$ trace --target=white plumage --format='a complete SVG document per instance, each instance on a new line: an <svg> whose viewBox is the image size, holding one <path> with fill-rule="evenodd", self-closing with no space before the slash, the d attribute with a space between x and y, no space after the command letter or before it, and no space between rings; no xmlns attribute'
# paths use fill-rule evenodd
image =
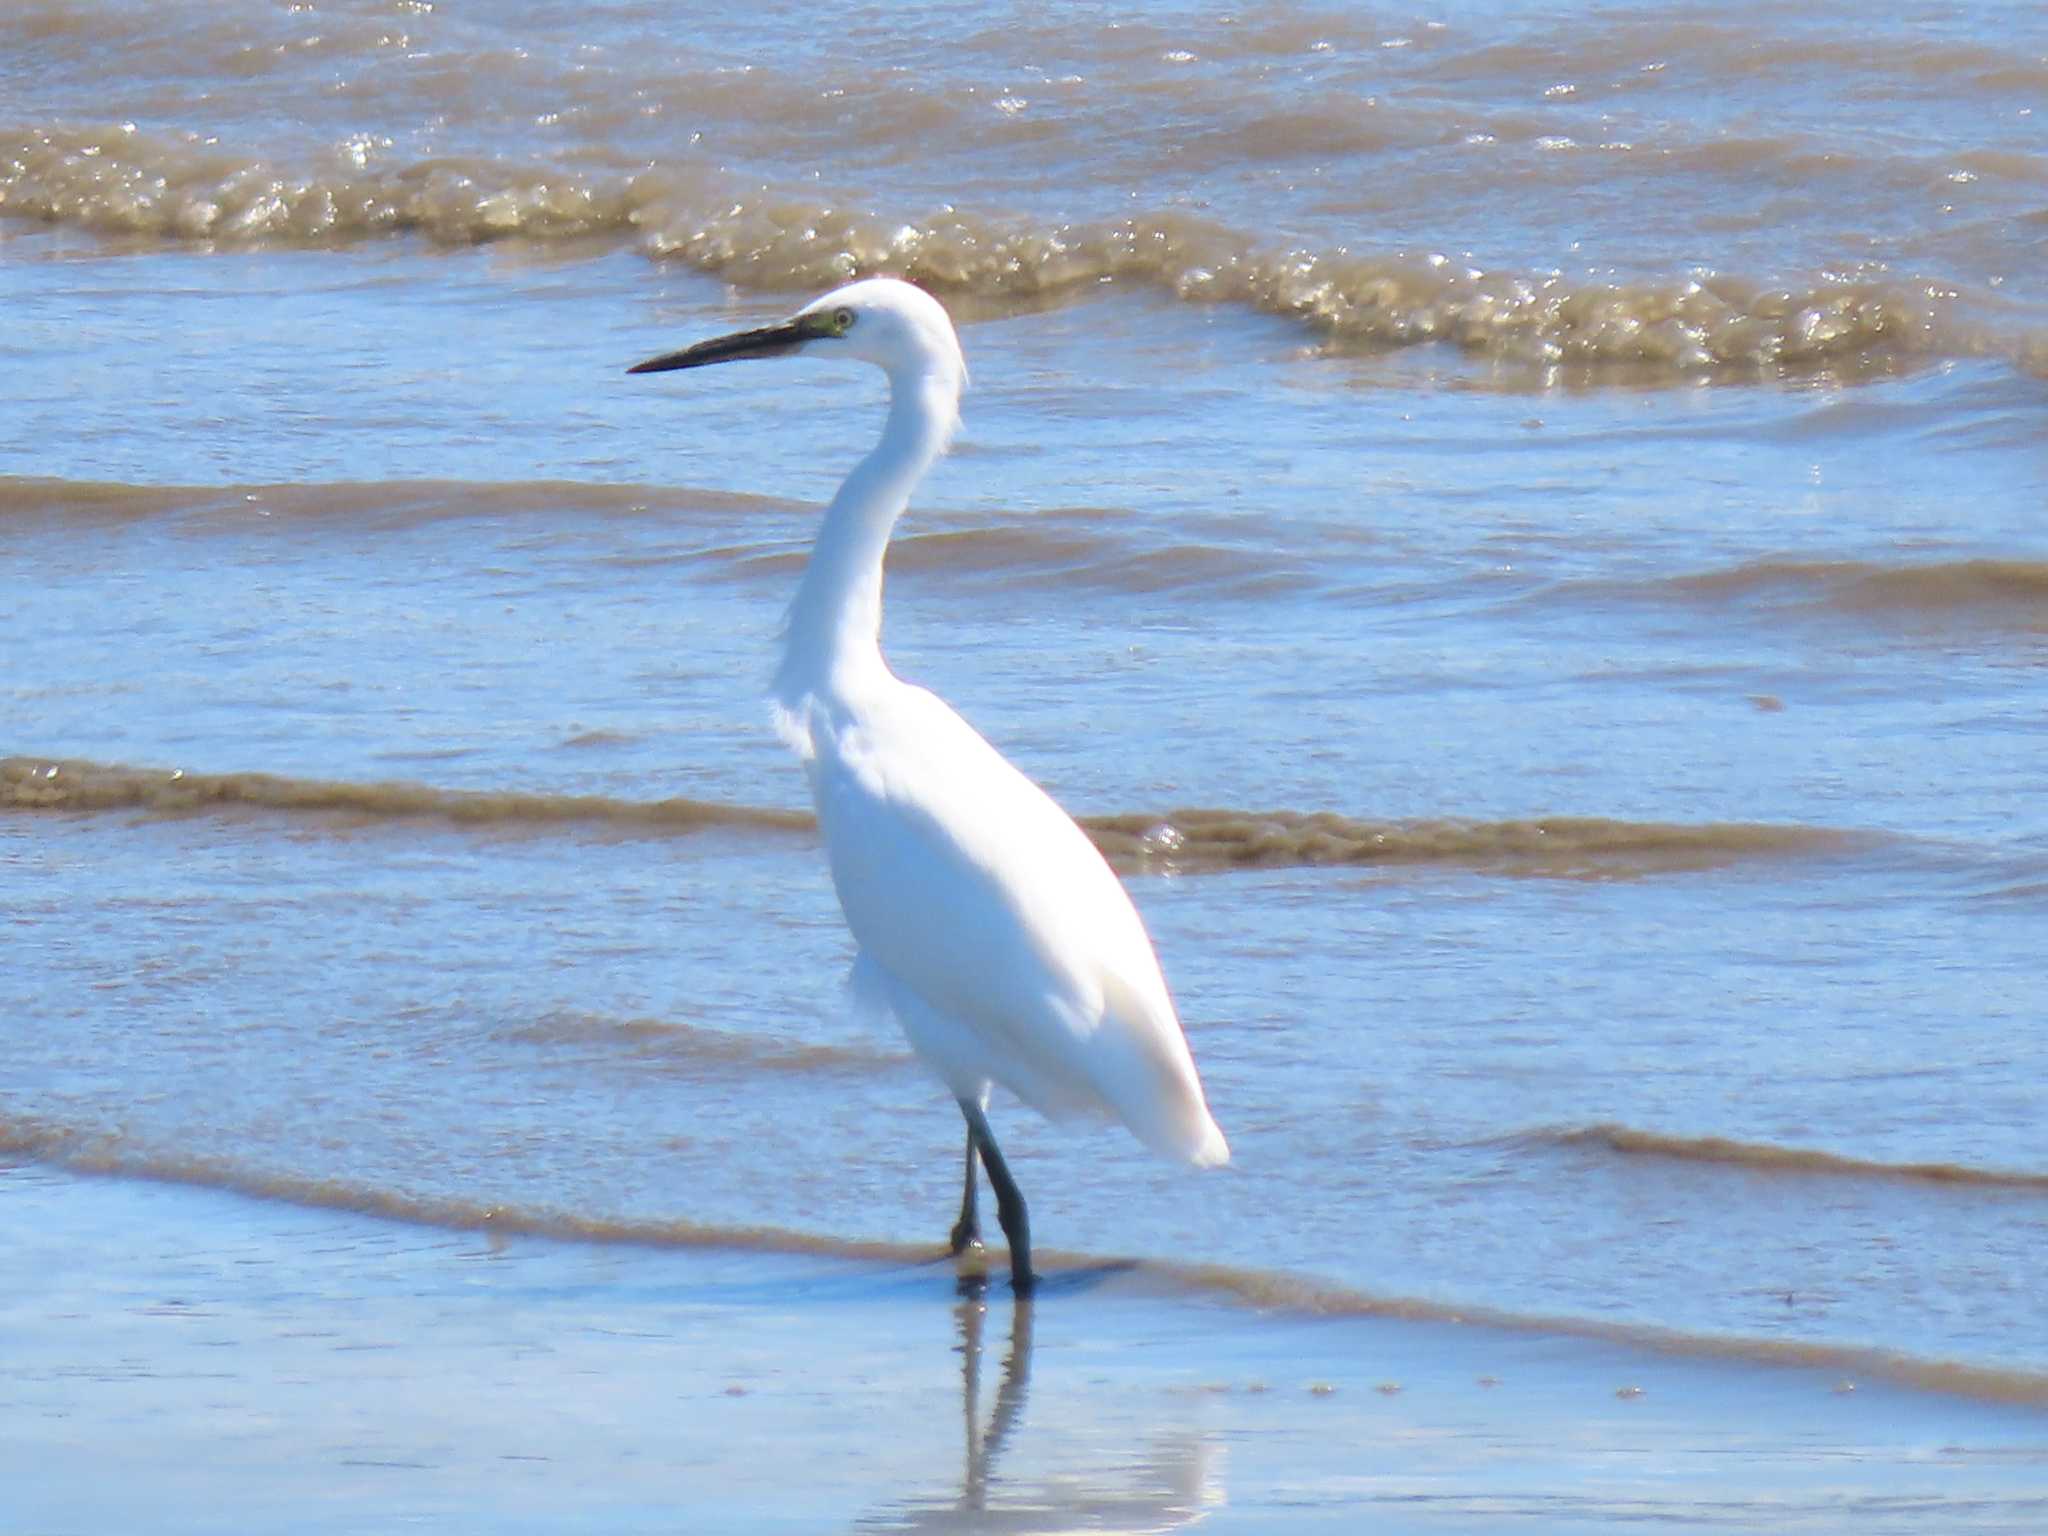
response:
<svg viewBox="0 0 2048 1536"><path fill-rule="evenodd" d="M632 371L655 371L804 350L836 351L875 363L890 377L891 403L881 443L854 468L827 510L791 612L774 688L780 726L806 766L835 886L858 949L856 988L895 1015L915 1049L954 1093L968 1122L967 1177L954 1251L973 1243L976 1151L995 1189L1017 1288L1031 1286L1025 1209L982 1113L994 1082L1049 1116L1111 1114L1153 1150L1201 1167L1228 1162L1228 1147L1213 1118L1151 944L1124 888L1074 821L934 694L894 677L879 652L883 560L890 534L915 485L952 439L966 373L956 334L941 304L919 289L894 279L868 279L824 295L788 321L654 358Z"/></svg>

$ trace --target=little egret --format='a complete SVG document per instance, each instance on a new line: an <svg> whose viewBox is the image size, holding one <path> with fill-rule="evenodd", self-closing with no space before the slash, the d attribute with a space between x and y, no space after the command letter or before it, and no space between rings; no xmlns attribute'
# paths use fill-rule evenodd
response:
<svg viewBox="0 0 2048 1536"><path fill-rule="evenodd" d="M878 366L889 378L890 406L880 443L849 474L827 509L791 608L773 690L779 728L804 762L838 898L857 945L856 992L894 1015L916 1052L955 1095L967 1124L965 1192L950 1244L957 1255L977 1242L977 1155L994 1192L1017 1293L1032 1289L1026 1207L985 1115L993 1082L1055 1119L1088 1113L1117 1117L1149 1148L1200 1167L1228 1162L1228 1146L1212 1115L1152 946L1126 891L1076 823L935 694L896 678L879 650L885 547L913 489L954 435L967 370L955 330L942 304L910 283L879 277L837 288L782 322L699 343L634 365L638 374L805 352L856 358Z"/></svg>

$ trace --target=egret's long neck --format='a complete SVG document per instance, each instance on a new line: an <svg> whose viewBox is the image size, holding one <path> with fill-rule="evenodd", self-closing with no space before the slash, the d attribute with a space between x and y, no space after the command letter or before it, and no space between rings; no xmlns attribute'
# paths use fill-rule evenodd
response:
<svg viewBox="0 0 2048 1536"><path fill-rule="evenodd" d="M909 496L932 462L944 452L957 422L962 379L955 370L938 368L891 374L891 403L881 442L852 470L828 507L788 617L783 653L775 680L775 695L784 708L795 709L806 694L832 693L844 696L864 679L885 671L879 648L884 557L893 526L907 506Z"/></svg>

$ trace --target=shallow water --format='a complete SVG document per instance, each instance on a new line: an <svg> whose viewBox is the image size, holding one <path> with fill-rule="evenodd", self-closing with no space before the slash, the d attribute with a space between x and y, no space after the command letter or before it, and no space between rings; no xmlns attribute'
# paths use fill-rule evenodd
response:
<svg viewBox="0 0 2048 1536"><path fill-rule="evenodd" d="M842 271L907 270L954 305L974 374L961 444L920 493L893 553L887 646L1082 817L1133 882L1237 1162L1198 1180L1155 1166L1121 1133L997 1115L1051 1250L1138 1255L1446 1307L1760 1343L1872 1348L2048 1382L2048 1143L2038 934L2048 910L2040 684L2048 653L2041 127L2048 39L2030 8L1879 19L1840 7L1559 13L1505 6L1438 26L1291 9L1270 19L857 13L846 42L794 7L730 20L644 6L214 8L44 2L0 17L0 289L8 314L0 443L2 1144L59 1163L384 1209L506 1210L539 1232L669 1223L786 1243L935 1242L950 1216L958 1119L901 1045L845 1012L845 941L791 765L765 724L768 659L821 502L876 429L880 383L845 365L797 363L629 381L636 357L777 312Z"/></svg>
<svg viewBox="0 0 2048 1536"><path fill-rule="evenodd" d="M1035 1304L956 1296L945 1265L930 1258L547 1242L508 1232L454 1232L161 1186L14 1168L0 1183L0 1204L28 1262L1 1298L4 1507L17 1525L57 1534L136 1525L172 1533L251 1523L341 1533L432 1521L500 1531L646 1528L964 1532L1355 1530L1361 1518L1396 1536L1488 1526L1553 1535L1685 1526L2024 1536L2041 1525L2041 1414L1902 1389L1829 1360L1776 1369L1434 1320L1288 1317L1191 1298L1149 1270L1100 1265L1052 1275ZM125 1475L104 1476L111 1443Z"/></svg>

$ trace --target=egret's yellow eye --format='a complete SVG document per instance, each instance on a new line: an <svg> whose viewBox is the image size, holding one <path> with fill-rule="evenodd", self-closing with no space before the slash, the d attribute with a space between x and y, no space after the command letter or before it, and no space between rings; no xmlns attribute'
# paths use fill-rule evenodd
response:
<svg viewBox="0 0 2048 1536"><path fill-rule="evenodd" d="M851 309L842 307L834 311L831 318L832 331L838 335L843 335L854 325L855 315Z"/></svg>

